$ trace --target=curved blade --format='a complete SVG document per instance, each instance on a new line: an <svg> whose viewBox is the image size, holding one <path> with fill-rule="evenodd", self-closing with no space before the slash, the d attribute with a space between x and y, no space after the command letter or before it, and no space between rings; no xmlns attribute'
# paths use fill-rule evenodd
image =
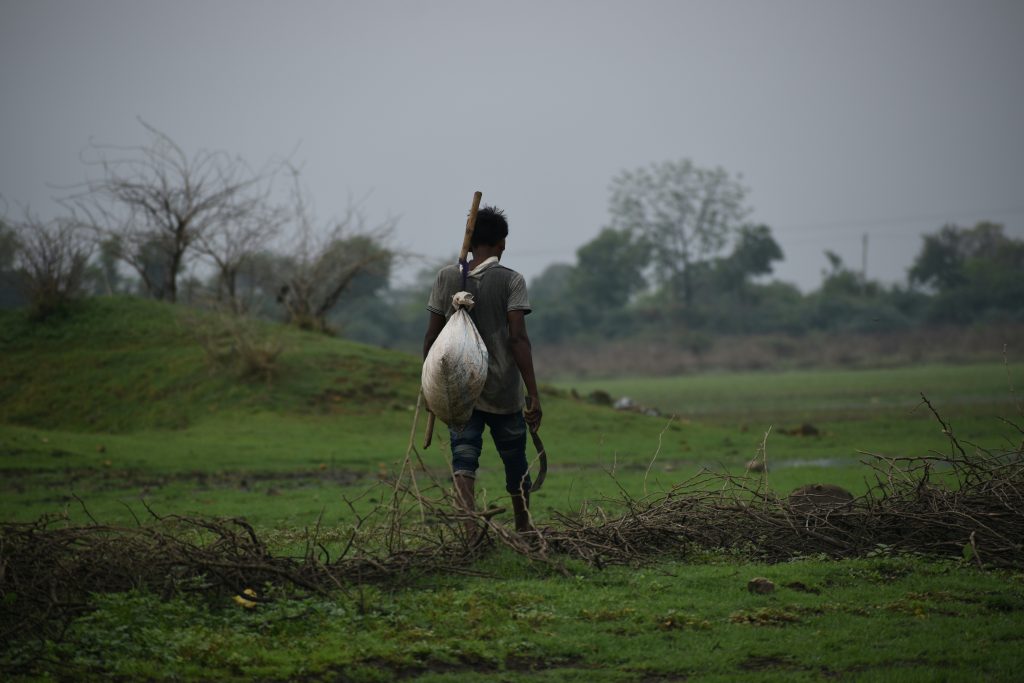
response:
<svg viewBox="0 0 1024 683"><path fill-rule="evenodd" d="M538 491L541 487L545 479L547 471L547 456L545 448L537 432L530 430L531 437L539 458L539 471L536 478L533 481L530 489L530 493Z"/></svg>

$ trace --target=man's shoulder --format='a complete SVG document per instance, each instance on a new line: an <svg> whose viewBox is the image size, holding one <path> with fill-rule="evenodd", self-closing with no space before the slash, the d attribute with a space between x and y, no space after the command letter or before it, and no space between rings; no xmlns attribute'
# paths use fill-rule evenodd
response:
<svg viewBox="0 0 1024 683"><path fill-rule="evenodd" d="M523 277L519 272L504 265L499 263L494 266L495 271L501 273L504 278L510 279L521 278Z"/></svg>
<svg viewBox="0 0 1024 683"><path fill-rule="evenodd" d="M438 270L435 279L436 282L446 283L454 281L457 278L461 277L461 272L459 266L456 264L451 264L442 267Z"/></svg>

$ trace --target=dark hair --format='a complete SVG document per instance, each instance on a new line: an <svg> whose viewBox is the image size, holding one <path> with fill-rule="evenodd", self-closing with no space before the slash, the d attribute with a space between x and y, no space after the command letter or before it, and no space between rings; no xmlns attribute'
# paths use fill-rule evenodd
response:
<svg viewBox="0 0 1024 683"><path fill-rule="evenodd" d="M471 240L471 246L480 245L492 246L498 244L508 236L508 224L504 212L496 207L486 206L478 210L474 231Z"/></svg>

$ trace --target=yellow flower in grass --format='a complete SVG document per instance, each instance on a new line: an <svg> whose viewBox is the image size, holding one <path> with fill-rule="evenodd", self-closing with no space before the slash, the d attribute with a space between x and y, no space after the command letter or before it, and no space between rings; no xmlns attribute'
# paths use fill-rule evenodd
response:
<svg viewBox="0 0 1024 683"><path fill-rule="evenodd" d="M257 594L252 588L245 588L240 595L236 595L232 598L237 604L247 609L251 609L257 606L258 603L246 598L256 598Z"/></svg>

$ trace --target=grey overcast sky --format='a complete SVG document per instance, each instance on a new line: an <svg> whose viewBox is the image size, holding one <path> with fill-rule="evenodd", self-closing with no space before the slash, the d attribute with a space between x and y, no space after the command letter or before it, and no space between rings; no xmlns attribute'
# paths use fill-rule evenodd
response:
<svg viewBox="0 0 1024 683"><path fill-rule="evenodd" d="M506 209L512 227L505 262L532 278L553 262L573 262L576 250L607 224L608 182L623 169L682 158L744 176L753 220L771 225L787 256L775 274L806 289L819 285L826 247L860 268L862 235L868 233L868 276L900 282L925 233L949 222L999 221L1016 237L1024 237L1024 3L1020 0L696 0L338 1L174 0L0 0L0 190L11 213L26 203L44 217L56 213L54 186L84 179L79 153L89 141L134 145L147 140L137 116L166 133L188 151L218 148L256 165L291 154L299 162L320 219L342 215L349 197L363 197L370 219L398 216L397 241L431 260L455 254L473 190Z"/></svg>

